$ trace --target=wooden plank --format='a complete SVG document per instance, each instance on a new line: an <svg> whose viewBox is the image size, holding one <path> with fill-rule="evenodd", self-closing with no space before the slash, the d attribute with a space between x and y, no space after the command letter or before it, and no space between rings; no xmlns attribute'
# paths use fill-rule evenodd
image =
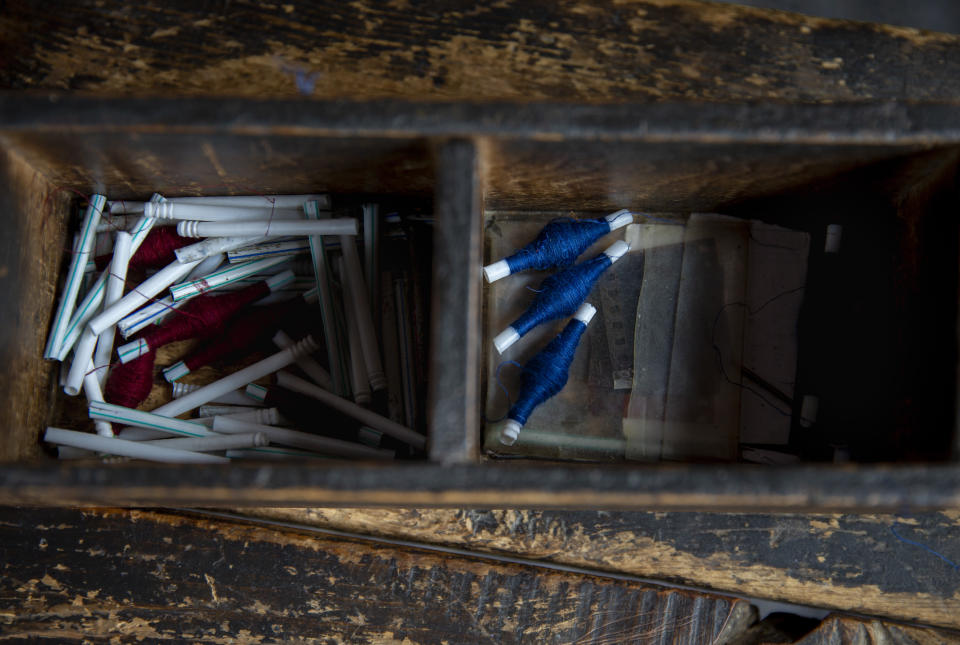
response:
<svg viewBox="0 0 960 645"><path fill-rule="evenodd" d="M405 2L355 2L346 7L337 1L235 2L199 6L186 0L131 4L116 0L59 1L51 4L13 3L0 19L0 86L11 89L51 89L106 94L144 94L342 97L432 97L445 100L494 99L597 101L641 101L675 99L746 101L950 100L960 96L960 38L951 35L688 0L570 1L532 5L521 0L510 0L470 10L436 0L411 7Z"/></svg>
<svg viewBox="0 0 960 645"><path fill-rule="evenodd" d="M479 458L480 367L481 341L480 289L481 283L479 260L482 252L482 224L481 189L477 166L478 162L476 146L473 142L460 140L445 143L439 150L436 205L437 223L434 244L434 269L430 378L429 452L431 461L448 464L475 461Z"/></svg>
<svg viewBox="0 0 960 645"><path fill-rule="evenodd" d="M726 643L735 640L756 617L753 609L746 601L600 578L376 544L147 511L2 508L0 514L0 638L68 640L108 639L226 643L322 639L326 642L385 643L440 643L549 642Z"/></svg>
<svg viewBox="0 0 960 645"><path fill-rule="evenodd" d="M24 460L37 457L40 453L38 429L46 424L51 412L46 394L50 388L50 378L55 371L53 364L42 358L57 299L61 263L69 256L67 232L69 205L75 196L48 181L11 151L5 150L0 155L0 204L5 230L0 243L0 346L0 361L5 366L0 373L0 388L3 404L0 408L0 461Z"/></svg>
<svg viewBox="0 0 960 645"><path fill-rule="evenodd" d="M773 515L751 514L579 512L521 510L358 509L259 509L241 511L250 515L343 530L522 556L571 565L609 570L797 604L842 610L960 629L960 548L955 538L960 522L960 513L950 512L913 515ZM905 539L940 553L948 561Z"/></svg>
<svg viewBox="0 0 960 645"><path fill-rule="evenodd" d="M272 464L246 462L200 468L172 464L128 463L107 465L79 464L67 468L34 463L9 463L0 468L0 503L41 505L212 506L358 506L607 509L630 510L687 510L723 512L891 512L900 509L925 510L960 509L960 479L956 465L885 466L863 465L853 468L802 466L770 468L731 465L675 465L645 468L567 465L545 466L538 463L503 463L459 464L455 467L423 462L376 464L330 460L322 469L306 462L288 462L281 469Z"/></svg>

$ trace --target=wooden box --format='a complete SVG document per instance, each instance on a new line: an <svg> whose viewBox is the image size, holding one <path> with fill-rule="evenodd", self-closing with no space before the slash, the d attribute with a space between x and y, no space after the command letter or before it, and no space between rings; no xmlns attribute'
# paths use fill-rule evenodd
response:
<svg viewBox="0 0 960 645"><path fill-rule="evenodd" d="M0 245L0 366L0 502L22 504L503 506L723 510L863 510L960 507L960 473L956 461L958 252L957 177L960 136L956 118L960 89L960 37L690 0L503 2L466 11L459 3L261 3L128 3L110 0L12 4L0 19L0 201L5 229ZM38 437L58 408L56 373L41 357L62 270L74 191L121 197L210 193L225 185L236 193L330 192L335 195L390 195L432 202L436 217L432 302L428 460L402 463L239 463L223 468L174 467L146 464L74 465L42 457ZM849 434L884 447L882 463L761 466L706 464L598 464L486 459L479 450L485 357L490 331L483 328L484 219L492 212L519 211L544 220L549 212L601 213L623 208L671 213L709 212L782 221L812 232L836 222L863 232L858 280L837 303L836 388L846 385L862 414L850 420Z"/></svg>
<svg viewBox="0 0 960 645"><path fill-rule="evenodd" d="M362 504L748 509L951 507L960 503L960 470L950 463L955 400L957 258L956 181L959 136L950 107L935 105L772 105L672 104L596 105L383 101L256 101L244 99L106 99L72 96L7 94L0 97L2 204L7 230L2 242L4 342L0 499L8 503L78 503L159 505ZM433 198L436 221L432 306L428 461L380 465L343 462L246 464L205 468L135 464L74 466L39 456L38 436L50 417L56 388L54 369L41 359L67 242L67 212L74 190L134 198L158 191L168 195L204 193L204 185L256 186L258 192L374 193ZM773 209L826 224L836 219L878 227L882 252L873 255L885 308L883 358L866 363L864 377L886 396L875 403L888 413L904 417L882 436L900 442L911 463L774 467L732 465L582 464L485 460L479 452L482 355L485 343L481 311L484 210L611 211L624 206L655 211L716 211L751 217Z"/></svg>

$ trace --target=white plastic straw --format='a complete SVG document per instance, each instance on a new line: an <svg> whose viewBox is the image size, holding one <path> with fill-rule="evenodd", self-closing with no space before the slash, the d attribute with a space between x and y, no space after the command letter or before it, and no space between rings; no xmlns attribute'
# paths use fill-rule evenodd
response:
<svg viewBox="0 0 960 645"><path fill-rule="evenodd" d="M224 417L216 417L212 428L215 432L227 434L244 433L262 433L273 443L349 458L362 459L389 459L394 457L393 451L378 449L358 444L289 429L270 426Z"/></svg>
<svg viewBox="0 0 960 645"><path fill-rule="evenodd" d="M239 387L239 389L229 392L210 401L210 403L226 405L255 406L261 406L263 403L249 396L245 393L245 389ZM172 398L177 399L201 388L201 385L181 383L172 383Z"/></svg>
<svg viewBox="0 0 960 645"><path fill-rule="evenodd" d="M203 417L209 416L232 415L241 413L254 411L260 409L252 406L234 405L216 405L207 404L197 407L197 415Z"/></svg>
<svg viewBox="0 0 960 645"><path fill-rule="evenodd" d="M297 239L263 243L230 251L227 253L228 261L232 264L266 257L283 256L290 256L310 252L309 243L305 237Z"/></svg>
<svg viewBox="0 0 960 645"><path fill-rule="evenodd" d="M367 303L375 318L380 306L380 301L378 296L380 279L379 262L379 246L380 242L379 231L379 206L375 203L367 203L362 205L363 217L364 251L365 278L368 291Z"/></svg>
<svg viewBox="0 0 960 645"><path fill-rule="evenodd" d="M172 298L168 296L144 306L117 322L117 328L125 339L135 334L144 328L156 322L172 310L178 309L187 303L192 298L186 298L175 303Z"/></svg>
<svg viewBox="0 0 960 645"><path fill-rule="evenodd" d="M178 234L185 237L268 236L340 235L355 236L358 230L357 220L352 217L316 221L302 220L253 220L212 222L190 221L181 221L177 227Z"/></svg>
<svg viewBox="0 0 960 645"><path fill-rule="evenodd" d="M268 388L262 385L250 383L245 389L245 394L255 400L264 403L268 389Z"/></svg>
<svg viewBox="0 0 960 645"><path fill-rule="evenodd" d="M88 326L95 334L101 333L106 329L113 325L188 273L200 261L183 264L174 261L136 287L118 301L89 321Z"/></svg>
<svg viewBox="0 0 960 645"><path fill-rule="evenodd" d="M228 206L242 208L270 207L278 209L302 209L304 203L308 201L319 201L324 209L329 209L329 196L324 194L297 194L295 195L263 195L241 196L206 196L170 198L168 201L185 204L196 204L222 206Z"/></svg>
<svg viewBox="0 0 960 645"><path fill-rule="evenodd" d="M177 202L172 199L163 203L147 204L144 210L144 215L162 220L227 221L262 220L279 220L302 219L303 215L302 208L292 209L283 209L263 206L238 208L238 207L207 204Z"/></svg>
<svg viewBox="0 0 960 645"><path fill-rule="evenodd" d="M142 411L104 402L89 402L88 413L91 418L129 425L139 428L144 428L189 437L200 437L210 435L210 431L202 425L189 421L168 417L151 412ZM130 434L121 434L126 439Z"/></svg>
<svg viewBox="0 0 960 645"><path fill-rule="evenodd" d="M143 213L145 202L139 201L113 200L109 204L109 213L114 214L118 214Z"/></svg>
<svg viewBox="0 0 960 645"><path fill-rule="evenodd" d="M82 301L78 305L72 320L68 326L67 333L55 358L60 361L64 361L82 334L89 319L99 311L104 297L109 268L104 270L90 287Z"/></svg>
<svg viewBox="0 0 960 645"><path fill-rule="evenodd" d="M205 452L266 446L269 442L268 438L262 433L249 433L251 434L217 435L198 438L179 438L152 440L141 442L141 445L146 445L198 452Z"/></svg>
<svg viewBox="0 0 960 645"><path fill-rule="evenodd" d="M84 377L83 383L85 396L89 402L101 402L104 400L101 388L100 382L94 374L89 374ZM110 423L102 420L95 420L94 424L98 435L110 437L115 436Z"/></svg>
<svg viewBox="0 0 960 645"><path fill-rule="evenodd" d="M329 374L316 360L309 356L304 356L297 360L296 364L313 380L315 384L327 390L332 390L332 382ZM274 344L281 349L285 349L293 345L293 341L283 330L278 330L272 339ZM246 397L249 401L251 397Z"/></svg>
<svg viewBox="0 0 960 645"><path fill-rule="evenodd" d="M350 237L341 237L341 249L345 273L343 277L346 283L344 294L346 312L359 336L367 378L373 391L386 389L386 379L384 374L370 307L366 297L368 293L355 243Z"/></svg>
<svg viewBox="0 0 960 645"><path fill-rule="evenodd" d="M55 315L52 329L44 354L44 358L57 358L76 306L85 268L96 238L96 228L107 200L103 195L96 194L91 197L80 228L80 237L73 253L67 275L67 280Z"/></svg>
<svg viewBox="0 0 960 645"><path fill-rule="evenodd" d="M350 391L347 382L348 366L341 349L344 345L339 332L333 302L333 293L329 277L330 268L323 237L319 235L309 237L315 280L316 280L325 345L333 386L333 391L342 397ZM305 203L305 211L308 219L318 219L322 217L318 202L313 201Z"/></svg>
<svg viewBox="0 0 960 645"><path fill-rule="evenodd" d="M106 437L52 427L48 427L44 435L44 440L49 443L59 444L92 451L153 461L173 463L230 463L227 458L175 449L148 445L116 438Z"/></svg>
<svg viewBox="0 0 960 645"><path fill-rule="evenodd" d="M92 373L92 357L98 338L88 327L83 333L75 348L74 357L63 390L68 396L76 396L79 392L85 377L88 373Z"/></svg>
<svg viewBox="0 0 960 645"><path fill-rule="evenodd" d="M267 268L289 261L289 257L273 257L225 267L196 280L181 283L174 285L170 288L171 295L174 301L178 301L193 295L213 290L235 281L260 272Z"/></svg>
<svg viewBox="0 0 960 645"><path fill-rule="evenodd" d="M80 336L86 324L98 311L105 295L106 283L110 268L102 272L81 303L69 324L67 336L60 349L57 360L63 361ZM133 228L130 255L134 255L148 234L155 220L151 218L140 217ZM160 199L163 197L155 196Z"/></svg>
<svg viewBox="0 0 960 645"><path fill-rule="evenodd" d="M351 388L354 401L361 405L368 405L371 401L371 391L358 326L354 324L346 324L345 331L348 342ZM345 312L351 312L353 308L351 288L347 286L343 291L344 305ZM341 277L345 276L344 264L341 257L340 269Z"/></svg>
<svg viewBox="0 0 960 645"><path fill-rule="evenodd" d="M257 408L247 412L242 412L234 414L207 416L199 417L192 419L193 422L201 424L208 428L212 426L215 419L219 416L223 416L235 419L247 421L265 425L286 425L287 421L278 411L276 408Z"/></svg>
<svg viewBox="0 0 960 645"><path fill-rule="evenodd" d="M174 252L179 262L186 263L204 259L211 256L227 252L231 250L249 246L263 241L264 237L238 236L220 237L207 239L197 243L179 248Z"/></svg>
<svg viewBox="0 0 960 645"><path fill-rule="evenodd" d="M421 434L377 414L345 399L339 397L285 371L277 373L278 384L282 387L315 399L336 410L359 421L363 424L406 443L418 449L424 449L426 445L426 438Z"/></svg>
<svg viewBox="0 0 960 645"><path fill-rule="evenodd" d="M104 297L104 307L108 307L122 297L125 284L132 242L132 236L125 232L121 232L116 235L116 240ZM93 364L96 370L96 375L101 384L105 382L109 369L114 342L115 328L111 326L100 335L94 355Z"/></svg>
<svg viewBox="0 0 960 645"><path fill-rule="evenodd" d="M224 394L290 365L303 355L307 355L317 350L317 344L310 335L292 346L197 390L157 408L153 412L158 415L173 417L187 412Z"/></svg>

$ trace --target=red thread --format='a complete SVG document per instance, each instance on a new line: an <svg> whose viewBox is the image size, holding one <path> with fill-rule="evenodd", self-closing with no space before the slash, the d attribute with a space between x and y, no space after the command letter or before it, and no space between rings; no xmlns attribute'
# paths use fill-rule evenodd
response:
<svg viewBox="0 0 960 645"><path fill-rule="evenodd" d="M171 342L210 335L220 330L231 316L250 303L269 294L271 289L262 281L233 293L222 295L201 295L190 301L180 310L176 310L174 316L164 324L140 334L138 338L146 341L149 349L145 354L111 370L105 389L105 398L112 403L135 408L148 396L153 383L153 371L157 349Z"/></svg>
<svg viewBox="0 0 960 645"><path fill-rule="evenodd" d="M295 300L293 303L286 303L273 307L258 308L236 319L225 331L221 340L206 345L185 359L184 364L192 371L220 360L230 359L235 356L249 353L249 347L267 334L276 330L281 322L303 306Z"/></svg>
<svg viewBox="0 0 960 645"><path fill-rule="evenodd" d="M150 231L137 251L130 259L128 267L133 270L152 268L161 268L173 262L176 258L174 251L193 242L196 240L179 236L176 232L175 227L154 227ZM104 269L112 261L112 253L95 257L96 267L100 270Z"/></svg>
<svg viewBox="0 0 960 645"><path fill-rule="evenodd" d="M237 291L223 295L204 294L191 300L173 315L169 321L145 333L142 337L153 350L171 342L209 335L216 332L240 309L270 293L270 289L265 282L261 281Z"/></svg>
<svg viewBox="0 0 960 645"><path fill-rule="evenodd" d="M130 408L135 408L149 396L153 383L153 368L156 356L156 352L152 350L147 353L129 362L117 365L111 369L104 390L104 397L108 402Z"/></svg>

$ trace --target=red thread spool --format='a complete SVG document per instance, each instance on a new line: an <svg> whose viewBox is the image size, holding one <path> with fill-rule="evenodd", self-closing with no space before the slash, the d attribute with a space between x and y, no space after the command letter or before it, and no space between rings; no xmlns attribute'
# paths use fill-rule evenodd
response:
<svg viewBox="0 0 960 645"><path fill-rule="evenodd" d="M265 282L259 282L236 292L217 296L210 294L201 295L190 301L180 310L176 311L167 323L141 334L139 338L145 340L149 348L147 353L124 364L118 365L111 370L105 389L105 399L112 403L134 408L148 396L153 383L153 371L157 349L168 343L211 334L219 330L233 314L245 306L269 294L270 290Z"/></svg>
<svg viewBox="0 0 960 645"><path fill-rule="evenodd" d="M180 248L195 242L196 240L179 236L175 227L153 227L139 248L131 258L128 267L134 270L141 270L149 268L160 268L174 261L176 257L174 252ZM102 270L108 266L112 258L110 254L95 257L95 262L98 270Z"/></svg>
<svg viewBox="0 0 960 645"><path fill-rule="evenodd" d="M108 402L130 408L136 408L149 394L153 384L153 368L156 355L156 351L151 351L134 360L114 365L111 369L104 390L104 398Z"/></svg>
<svg viewBox="0 0 960 645"><path fill-rule="evenodd" d="M224 326L229 318L242 308L271 293L265 281L261 281L235 292L223 295L203 294L189 301L183 308L172 313L169 321L142 334L141 338L147 342L151 351L169 343L212 334Z"/></svg>
<svg viewBox="0 0 960 645"><path fill-rule="evenodd" d="M275 307L267 307L254 310L233 321L225 331L221 340L206 345L182 361L191 372L219 360L232 358L236 355L248 353L250 347L265 335L276 330L281 321L303 306L295 300L293 303L284 303Z"/></svg>

